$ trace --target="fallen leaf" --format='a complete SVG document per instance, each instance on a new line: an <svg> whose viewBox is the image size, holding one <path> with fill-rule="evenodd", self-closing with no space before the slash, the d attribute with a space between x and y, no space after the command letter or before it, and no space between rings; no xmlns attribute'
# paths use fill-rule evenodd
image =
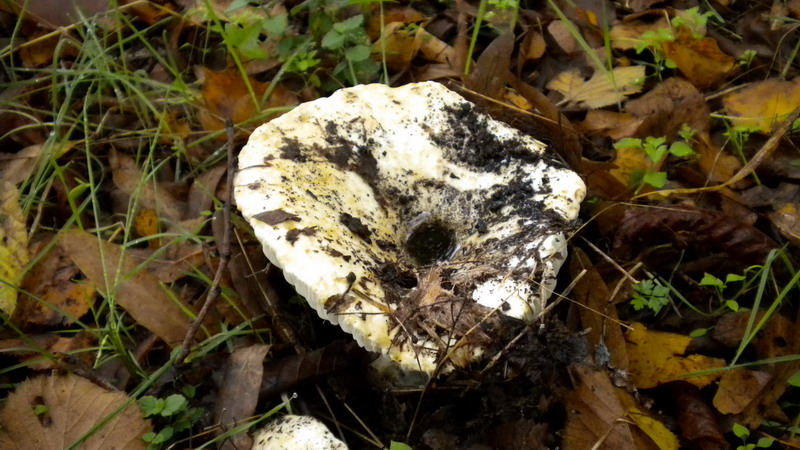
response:
<svg viewBox="0 0 800 450"><path fill-rule="evenodd" d="M616 141L626 137L630 137L635 134L643 119L639 119L632 114L603 110L589 110L584 120L577 127L588 135L598 135L606 136Z"/></svg>
<svg viewBox="0 0 800 450"><path fill-rule="evenodd" d="M418 42L416 38L417 33L408 29L403 22L393 22L387 24L383 32L381 39L373 44L372 50L376 58L384 59L389 68L397 71L405 69L415 57L419 50Z"/></svg>
<svg viewBox="0 0 800 450"><path fill-rule="evenodd" d="M43 153L43 145L37 144L26 147L14 154L0 154L0 183L9 183L13 185L17 185L30 177L30 176L36 168Z"/></svg>
<svg viewBox="0 0 800 450"><path fill-rule="evenodd" d="M677 450L680 444L677 436L652 414L648 411L644 409L634 396L624 389L617 388L616 393L627 413L627 418L636 426L631 428L635 440L637 449L650 448L654 447L660 450Z"/></svg>
<svg viewBox="0 0 800 450"><path fill-rule="evenodd" d="M43 376L29 379L19 385L7 398L0 414L0 447L7 449L63 449L79 442L82 449L146 449L147 445L140 436L152 430L152 424L143 418L135 402L130 402L125 393L108 391L76 375L61 376ZM121 408L120 413L114 413Z"/></svg>
<svg viewBox="0 0 800 450"><path fill-rule="evenodd" d="M610 361L615 369L628 370L628 358L625 341L618 320L615 306L611 302L611 294L603 279L582 249L575 247L570 262L570 272L574 280L581 272L586 271L573 288L572 298L579 305L583 305L577 309L581 319L582 329L587 330L587 339L594 349L601 345L607 346L610 355Z"/></svg>
<svg viewBox="0 0 800 450"><path fill-rule="evenodd" d="M47 252L43 257L39 257L35 264L26 274L21 286L25 294L19 298L18 310L14 313L14 321L21 326L29 325L50 326L73 323L89 311L96 298L96 288L92 283L72 281L80 276L79 270L57 245L50 248L50 238L30 244L30 253L36 255L43 251Z"/></svg>
<svg viewBox="0 0 800 450"><path fill-rule="evenodd" d="M189 325L190 319L184 311L191 309L186 305L178 305L166 294L156 278L145 270L135 270L138 266L119 245L99 241L96 236L77 230L71 230L63 233L59 241L59 245L104 296L113 295L117 304L128 312L138 324L148 329L161 338L171 347L181 344Z"/></svg>
<svg viewBox="0 0 800 450"><path fill-rule="evenodd" d="M757 395L767 384L772 377L768 373L760 371L755 371L742 368L726 371L720 380L718 388L713 399L713 405L721 414L739 414L754 400Z"/></svg>
<svg viewBox="0 0 800 450"><path fill-rule="evenodd" d="M769 134L793 111L800 106L800 76L790 81L785 81L778 79L770 79L755 83L745 88L727 95L723 99L723 104L728 115L732 116L731 121L734 126L747 127L755 129L764 134Z"/></svg>
<svg viewBox="0 0 800 450"><path fill-rule="evenodd" d="M546 42L542 33L534 30L529 30L520 49L518 64L521 68L521 65L528 61L537 60L544 55L546 48Z"/></svg>
<svg viewBox="0 0 800 450"><path fill-rule="evenodd" d="M646 153L638 146L627 147L625 146L615 146L615 157L613 161L615 168L608 172L621 183L626 186L630 186L634 179L634 175L647 171L658 171L663 162L655 163L648 158Z"/></svg>
<svg viewBox="0 0 800 450"><path fill-rule="evenodd" d="M629 424L625 420L627 413L616 393L616 389L612 384L607 374L602 371L595 371L584 365L573 365L570 369L576 380L576 390L565 395L567 411L567 422L564 432L563 446L567 450L581 450L591 448L616 450L636 448Z"/></svg>
<svg viewBox="0 0 800 450"><path fill-rule="evenodd" d="M44 346L38 347L30 346L29 342L20 342L16 349L24 349L27 347L28 351L22 351L18 352L21 361L25 362L26 366L33 370L41 371L58 369L64 367L60 360L66 359L67 355L88 367L92 365L96 356L94 349L97 349L97 343L92 333L82 331L71 337L58 336ZM45 356L46 352L52 353L52 358Z"/></svg>
<svg viewBox="0 0 800 450"><path fill-rule="evenodd" d="M704 132L697 135L693 144L693 148L698 154L697 163L709 182L716 183L724 182L732 178L742 167L741 161L736 157L726 152L712 143L707 133Z"/></svg>
<svg viewBox="0 0 800 450"><path fill-rule="evenodd" d="M214 423L221 425L217 428L217 435L228 432L244 423L254 415L258 401L264 366L264 359L271 346L258 344L237 349L230 355L220 387L214 415ZM252 440L247 433L241 432L226 439L219 448L226 450L252 447Z"/></svg>
<svg viewBox="0 0 800 450"><path fill-rule="evenodd" d="M628 67L619 67L612 70L610 74L596 71L587 82L576 70L568 70L557 75L547 84L547 88L561 93L564 97L560 104L564 103L577 106L583 109L591 109L611 105L624 100L625 96L637 93L641 91L646 69L642 66L630 66Z"/></svg>
<svg viewBox="0 0 800 450"><path fill-rule="evenodd" d="M768 219L775 225L784 237L796 245L800 247L800 213L797 203L789 203L777 211L767 214Z"/></svg>
<svg viewBox="0 0 800 450"><path fill-rule="evenodd" d="M109 4L109 0L12 0L12 2L4 2L6 7L12 7L17 14L24 9L25 13L38 23L40 26L53 29L69 26L93 15L107 11ZM13 2L14 6L9 5Z"/></svg>
<svg viewBox="0 0 800 450"><path fill-rule="evenodd" d="M610 31L609 35L611 42L612 48L620 50L631 50L641 43L641 35L648 31L655 31L662 28L669 28L669 22L663 13L658 15L658 19L654 21L632 20L624 20L613 25Z"/></svg>
<svg viewBox="0 0 800 450"><path fill-rule="evenodd" d="M716 40L710 37L698 38L693 37L691 33L681 29L678 34L678 40L671 42L663 42L662 47L666 56L675 62L679 71L694 85L700 89L705 89L715 86L729 74L736 65L736 58L721 52Z"/></svg>
<svg viewBox="0 0 800 450"><path fill-rule="evenodd" d="M637 99L626 101L624 110L643 120L634 137L645 138L649 136L665 136L669 142L676 140L678 133L684 124L699 132L707 132L710 125L710 109L705 100L704 96L689 82L678 77L671 77Z"/></svg>
<svg viewBox="0 0 800 450"><path fill-rule="evenodd" d="M568 28L561 20L554 20L547 26L547 32L558 45L565 54L570 55L574 55L580 51L580 47L577 41Z"/></svg>
<svg viewBox="0 0 800 450"><path fill-rule="evenodd" d="M723 449L729 447L716 415L703 396L697 386L684 382L674 382L669 384L668 391L678 413L678 419L680 434L688 448L709 449Z"/></svg>
<svg viewBox="0 0 800 450"><path fill-rule="evenodd" d="M19 203L19 193L16 187L12 184L5 182L0 190L0 311L8 315L12 314L16 306L18 294L16 290L23 275L22 270L29 261L27 228L25 218Z"/></svg>
<svg viewBox="0 0 800 450"><path fill-rule="evenodd" d="M299 101L297 97L282 85L276 85L269 98L263 101L263 97L269 88L269 83L262 83L253 78L248 76L246 81L238 71L233 69L217 72L204 68L202 72L203 78L202 94L205 104L205 108L200 110L199 119L205 131L217 131L225 129L225 121L228 117L236 124L246 121L256 116L258 112L268 109L298 105ZM225 136L220 136L220 140L226 140Z"/></svg>
<svg viewBox="0 0 800 450"><path fill-rule="evenodd" d="M367 24L367 32L370 39L374 41L380 37L382 33L388 34L387 30L394 23L405 25L418 23L426 21L429 17L409 6L393 5L390 6L384 5L384 9L383 14L370 14Z"/></svg>
<svg viewBox="0 0 800 450"><path fill-rule="evenodd" d="M123 153L112 150L109 154L109 164L111 168L113 182L122 192L130 196L136 195L139 205L157 211L159 216L177 222L182 218L186 207L185 203L174 197L170 189L150 179L137 165L133 158Z"/></svg>
<svg viewBox="0 0 800 450"><path fill-rule="evenodd" d="M137 213L134 220L134 227L137 234L141 237L146 237L156 235L159 231L158 215L155 210L148 208L142 208ZM151 239L147 241L152 248L156 248L159 246L158 239Z"/></svg>
<svg viewBox="0 0 800 450"><path fill-rule="evenodd" d="M714 373L699 375L688 375L692 373L725 366L725 361L720 359L697 354L682 356L691 341L690 337L677 334L647 330L642 323L633 323L631 328L625 336L630 363L629 367L635 386L641 389L652 388L671 381L683 380L700 387L706 386L720 377L722 373Z"/></svg>
<svg viewBox="0 0 800 450"><path fill-rule="evenodd" d="M625 214L617 231L614 245L615 251L624 256L641 249L670 242L679 249L692 248L696 251L724 252L727 258L742 264L762 264L770 251L779 245L758 229L738 222L723 213L694 207L683 206L656 209L630 208Z"/></svg>

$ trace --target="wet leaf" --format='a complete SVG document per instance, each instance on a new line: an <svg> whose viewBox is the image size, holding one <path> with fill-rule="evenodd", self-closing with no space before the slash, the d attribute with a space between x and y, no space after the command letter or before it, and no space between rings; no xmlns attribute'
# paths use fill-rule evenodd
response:
<svg viewBox="0 0 800 450"><path fill-rule="evenodd" d="M778 79L770 79L755 83L745 88L729 94L722 99L726 112L733 117L731 120L734 126L754 128L763 133L770 133L794 110L800 106L800 78L796 78L791 81L785 81Z"/></svg>
<svg viewBox="0 0 800 450"><path fill-rule="evenodd" d="M148 445L140 438L143 434L152 431L152 425L142 417L135 402L131 402L118 414L114 414L117 409L123 407L128 399L124 393L108 391L76 375L61 376L41 376L23 382L9 395L0 414L0 447L7 449L47 449L66 448L84 438L95 427L99 428L79 446L83 449L145 449Z"/></svg>
<svg viewBox="0 0 800 450"><path fill-rule="evenodd" d="M721 376L721 372L701 375L688 375L692 373L725 366L725 360L695 354L683 356L692 338L682 335L648 330L641 323L634 323L631 330L625 336L630 364L629 368L636 387L641 389L652 388L671 381L683 380L701 387L708 385Z"/></svg>
<svg viewBox="0 0 800 450"><path fill-rule="evenodd" d="M690 448L711 449L717 449L728 448L724 434L714 412L696 386L685 382L676 382L669 385L668 390L675 403L675 407L678 412L678 419L680 427L680 434L684 441Z"/></svg>
<svg viewBox="0 0 800 450"><path fill-rule="evenodd" d="M64 232L58 244L103 295L114 295L118 305L124 309L142 326L148 329L163 339L170 346L180 345L187 331L190 319L183 309L188 309L186 305L179 306L167 295L157 279L145 270L135 270L137 265L120 246L99 240L96 236L77 230Z"/></svg>
<svg viewBox="0 0 800 450"><path fill-rule="evenodd" d="M6 182L0 190L0 311L8 315L12 314L16 306L18 294L17 287L23 275L22 271L29 260L27 227L23 213L19 203L19 194L15 186Z"/></svg>
<svg viewBox="0 0 800 450"><path fill-rule="evenodd" d="M599 108L621 102L627 96L641 91L646 69L642 66L631 66L629 67L619 67L612 70L610 74L596 71L590 79L586 81L576 70L569 70L561 73L552 79L547 85L548 89L554 90L562 94L565 98L560 102L586 109Z"/></svg>

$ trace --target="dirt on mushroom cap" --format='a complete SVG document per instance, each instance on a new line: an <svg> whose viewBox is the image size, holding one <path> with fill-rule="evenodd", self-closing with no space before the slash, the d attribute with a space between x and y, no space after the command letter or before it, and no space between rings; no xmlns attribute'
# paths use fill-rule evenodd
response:
<svg viewBox="0 0 800 450"><path fill-rule="evenodd" d="M586 188L578 176L570 171L539 142L479 112L474 105L437 83L421 83L395 88L374 84L344 89L330 97L305 104L258 129L240 155L235 194L240 209L253 226L271 261L283 269L286 277L322 317L339 324L366 348L386 354L407 368L431 372L446 358L450 367L466 365L477 359L504 323L518 319L534 320L542 310L565 254L564 230L572 226ZM448 239L431 261L409 256L407 238ZM267 223L258 218L278 210L295 220ZM418 232L421 226L437 230L438 237Z"/></svg>

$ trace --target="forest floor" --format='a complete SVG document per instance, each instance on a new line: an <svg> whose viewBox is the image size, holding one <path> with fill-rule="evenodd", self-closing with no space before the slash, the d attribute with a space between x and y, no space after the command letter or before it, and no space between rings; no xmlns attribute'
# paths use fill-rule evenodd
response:
<svg viewBox="0 0 800 450"><path fill-rule="evenodd" d="M204 0L7 0L0 2L0 394L0 448L108 448L111 443L129 448L250 448L252 431L289 412L317 417L352 448L754 449L800 447L800 212L800 1L717 0L427 1L333 0L278 1ZM569 255L560 272L551 308L533 324L520 323L497 357L403 386L380 377L370 363L374 358L338 328L320 319L265 256L252 230L233 205L231 182L236 155L256 126L339 89L366 83L403 84L435 80L477 104L480 110L548 144L547 151L577 172L587 185L586 199L568 234Z"/></svg>

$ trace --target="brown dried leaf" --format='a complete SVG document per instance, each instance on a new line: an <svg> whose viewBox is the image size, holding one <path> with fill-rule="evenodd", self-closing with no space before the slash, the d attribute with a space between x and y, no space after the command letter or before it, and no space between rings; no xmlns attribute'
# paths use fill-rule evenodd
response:
<svg viewBox="0 0 800 450"><path fill-rule="evenodd" d="M797 203L791 203L786 205L776 212L766 214L769 219L781 233L781 234L795 245L800 247L800 212Z"/></svg>
<svg viewBox="0 0 800 450"><path fill-rule="evenodd" d="M561 93L565 98L559 103L565 103L577 106L583 109L599 108L620 102L625 99L625 96L637 93L641 91L646 69L642 66L630 66L628 67L618 67L612 70L610 74L596 71L590 79L586 81L576 70L568 70L557 75L548 83L547 88Z"/></svg>
<svg viewBox="0 0 800 450"><path fill-rule="evenodd" d="M38 260L34 266L26 274L22 287L26 294L20 297L19 309L14 316L14 321L22 326L26 324L35 325L47 325L70 324L88 312L96 297L96 288L92 283L72 281L80 275L79 270L58 246L48 249L49 242L41 241L30 246L31 254L37 254L42 251L47 251L46 255Z"/></svg>
<svg viewBox="0 0 800 450"><path fill-rule="evenodd" d="M235 124L243 122L255 116L259 110L296 105L300 102L297 97L282 85L277 85L265 103L259 105L255 102L261 102L264 94L270 86L269 83L263 83L249 76L246 82L237 70L229 70L218 72L203 68L203 75L204 79L202 93L206 108L199 111L199 119L205 131L218 131L225 128L225 119L230 118ZM219 138L224 140L225 136ZM248 87L248 83L253 92Z"/></svg>
<svg viewBox="0 0 800 450"><path fill-rule="evenodd" d="M82 18L87 17L103 12L107 11L109 4L109 0L12 0L16 12L24 9L25 13L38 23L38 25L47 28L56 29L62 27L67 27L82 20Z"/></svg>
<svg viewBox="0 0 800 450"><path fill-rule="evenodd" d="M778 79L770 79L755 83L745 88L727 95L722 100L727 113L734 117L730 120L736 126L752 127L763 133L768 134L794 110L800 106L800 76L790 81L785 81Z"/></svg>
<svg viewBox="0 0 800 450"><path fill-rule="evenodd" d="M15 154L0 154L0 183L8 183L16 185L29 178L37 166L40 158L43 152L43 145L37 144L26 147Z"/></svg>
<svg viewBox="0 0 800 450"><path fill-rule="evenodd" d="M174 197L169 189L153 181L147 181L148 178L136 164L133 158L125 154L112 150L109 154L109 163L112 170L112 176L115 186L128 195L133 195L137 192L139 204L146 208L152 209L158 212L161 217L174 221L179 221L183 216L186 205Z"/></svg>
<svg viewBox="0 0 800 450"><path fill-rule="evenodd" d="M652 388L671 381L684 380L692 384L702 387L711 383L719 377L720 373L686 376L691 373L714 368L725 367L725 360L698 355L682 356L691 340L689 337L672 333L649 331L640 323L634 323L631 330L624 336L628 343L629 367L635 386L641 389Z"/></svg>
<svg viewBox="0 0 800 450"><path fill-rule="evenodd" d="M669 23L662 13L658 19L659 20L648 22L637 20L623 21L618 23L613 26L610 32L610 36L612 48L622 50L633 50L641 41L639 36L648 31L654 31L663 28L669 28Z"/></svg>
<svg viewBox="0 0 800 450"><path fill-rule="evenodd" d="M593 135L597 134L606 136L616 141L626 137L632 137L642 122L642 120L629 113L622 113L604 110L591 110L587 112L584 121L579 124L578 128L588 134Z"/></svg>
<svg viewBox="0 0 800 450"><path fill-rule="evenodd" d="M644 120L636 133L636 137L644 138L648 136L666 136L668 141L674 141L684 123L699 132L705 132L709 130L710 116L710 110L703 95L689 82L678 77L671 77L639 98L625 103L625 111L634 115Z"/></svg>
<svg viewBox="0 0 800 450"><path fill-rule="evenodd" d="M673 42L663 42L662 47L666 56L675 62L680 72L694 85L700 89L704 89L715 86L724 79L727 74L736 66L736 59L722 52L715 39L708 37L698 39L681 29L678 39Z"/></svg>
<svg viewBox="0 0 800 450"><path fill-rule="evenodd" d="M700 168L707 177L707 180L714 183L718 183L726 181L732 178L742 167L741 161L736 157L725 152L720 148L716 147L710 140L707 133L702 133L697 136L692 148L697 152L699 156L697 161Z"/></svg>
<svg viewBox="0 0 800 450"><path fill-rule="evenodd" d="M7 449L56 449L67 448L81 439L96 426L108 418L129 400L124 393L108 391L76 375L61 376L45 376L29 379L17 386L16 390L9 395L0 414L0 447ZM115 415L79 445L83 449L146 449L147 445L140 436L152 430L152 425L142 417L135 402L131 402L120 413ZM44 407L44 413L37 413L36 407Z"/></svg>
<svg viewBox="0 0 800 450"><path fill-rule="evenodd" d="M565 428L563 445L566 450L581 450L591 448L615 450L632 449L636 448L628 423L622 419L626 418L627 413L616 393L616 389L612 384L607 374L603 371L595 371L584 365L573 365L570 370L576 380L577 386L575 391L568 393L565 397L567 408L567 423Z"/></svg>
<svg viewBox="0 0 800 450"><path fill-rule="evenodd" d="M573 55L580 51L580 46L567 27L561 20L554 20L547 26L547 32L558 45L565 54L569 55Z"/></svg>
<svg viewBox="0 0 800 450"><path fill-rule="evenodd" d="M631 208L625 214L617 232L614 245L615 251L625 254L655 245L671 242L679 248L693 247L697 250L709 250L715 252L723 252L738 262L753 264L763 263L768 253L778 246L773 240L754 227L740 223L723 213L692 207L672 207L674 208L653 209Z"/></svg>
<svg viewBox="0 0 800 450"><path fill-rule="evenodd" d="M669 384L669 389L676 404L681 435L689 448L706 449L726 449L728 445L723 432L715 414L696 386L685 382L677 382Z"/></svg>
<svg viewBox="0 0 800 450"><path fill-rule="evenodd" d="M737 414L742 412L753 400L756 396L767 384L772 377L767 373L760 371L754 371L742 368L726 371L720 380L718 388L713 399L713 405L721 414Z"/></svg>
<svg viewBox="0 0 800 450"><path fill-rule="evenodd" d="M214 423L220 424L217 434L222 434L243 423L254 414L258 401L264 365L263 361L270 347L269 345L253 345L235 350L230 356L219 391L219 400L216 404ZM222 449L250 448L253 440L245 433L239 433L223 441Z"/></svg>
<svg viewBox="0 0 800 450"><path fill-rule="evenodd" d="M583 270L587 270L574 287L572 296L575 302L584 307L578 307L582 328L587 331L587 339L592 346L604 345L608 348L613 366L618 369L628 370L628 357L624 338L618 320L615 306L611 302L611 295L604 281L585 253L581 249L576 247L573 252L570 264L570 272L574 280Z"/></svg>
<svg viewBox="0 0 800 450"><path fill-rule="evenodd" d="M180 345L186 333L190 320L181 308L190 309L186 304L180 307L165 293L156 277L144 270L134 271L138 264L130 258L119 245L98 241L98 237L75 229L64 233L59 241L59 245L103 295L115 295L116 303L123 308L141 325L160 337L170 346Z"/></svg>

